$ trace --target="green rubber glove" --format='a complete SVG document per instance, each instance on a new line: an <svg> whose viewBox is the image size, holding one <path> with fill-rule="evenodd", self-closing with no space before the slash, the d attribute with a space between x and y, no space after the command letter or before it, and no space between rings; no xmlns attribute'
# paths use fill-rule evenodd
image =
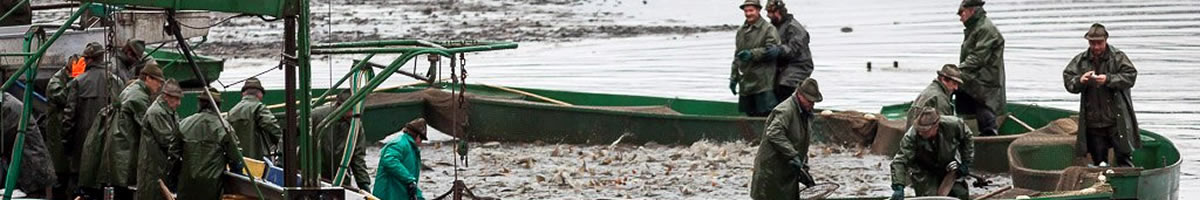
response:
<svg viewBox="0 0 1200 200"><path fill-rule="evenodd" d="M737 89L737 84L738 84L736 80L730 80L729 84L729 88L731 92L735 95L737 95L738 94Z"/></svg>
<svg viewBox="0 0 1200 200"><path fill-rule="evenodd" d="M753 59L753 55L750 50L742 50L735 55L738 59L744 62L749 62Z"/></svg>

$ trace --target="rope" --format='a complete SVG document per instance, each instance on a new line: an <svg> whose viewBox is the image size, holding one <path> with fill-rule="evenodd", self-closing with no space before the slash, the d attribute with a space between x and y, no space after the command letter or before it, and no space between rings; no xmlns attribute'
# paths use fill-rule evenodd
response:
<svg viewBox="0 0 1200 200"><path fill-rule="evenodd" d="M278 66L273 67L261 72L244 79L234 82L228 85L226 85L222 84L224 90L234 85L245 82L251 78L256 78L269 72L273 71L282 67L283 63L284 62L280 62Z"/></svg>

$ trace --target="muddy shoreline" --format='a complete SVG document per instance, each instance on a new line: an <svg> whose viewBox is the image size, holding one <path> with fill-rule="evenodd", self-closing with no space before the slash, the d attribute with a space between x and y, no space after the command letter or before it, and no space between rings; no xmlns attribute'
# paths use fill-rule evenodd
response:
<svg viewBox="0 0 1200 200"><path fill-rule="evenodd" d="M758 146L743 142L712 143L704 141L689 145L576 145L529 143L473 143L469 156L469 168L460 163L458 175L477 195L505 199L748 199L754 159ZM860 153L857 149L838 146L814 145L810 149L811 172L819 183L835 183L842 186L830 196L839 197L857 197L886 196L891 195L889 157ZM426 168L421 171L420 187L428 200L448 191L455 177L453 145L423 145L421 155ZM1011 183L1006 176L988 175L996 186L972 189L972 194L983 194ZM369 149L367 165L373 166L377 163L379 147Z"/></svg>

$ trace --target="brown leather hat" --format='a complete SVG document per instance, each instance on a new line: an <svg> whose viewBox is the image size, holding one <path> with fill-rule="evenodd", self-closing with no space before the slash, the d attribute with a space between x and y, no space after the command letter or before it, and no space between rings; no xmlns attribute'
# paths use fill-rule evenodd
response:
<svg viewBox="0 0 1200 200"><path fill-rule="evenodd" d="M1095 40L1106 40L1109 36L1107 31L1106 30L1105 26L1099 23L1094 23L1089 30L1084 36L1084 38L1090 41Z"/></svg>
<svg viewBox="0 0 1200 200"><path fill-rule="evenodd" d="M409 133L419 137L424 140L424 139L428 139L426 130L427 124L425 119L423 118L418 118L410 122L405 125L405 128L413 132L409 132Z"/></svg>

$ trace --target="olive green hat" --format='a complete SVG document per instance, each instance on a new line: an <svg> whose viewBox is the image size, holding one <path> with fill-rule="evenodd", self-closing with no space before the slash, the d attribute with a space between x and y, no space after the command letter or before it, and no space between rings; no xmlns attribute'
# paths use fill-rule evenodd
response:
<svg viewBox="0 0 1200 200"><path fill-rule="evenodd" d="M815 103L823 101L823 97L819 89L818 84L816 80L812 78L806 78L797 89L803 97L810 101Z"/></svg>
<svg viewBox="0 0 1200 200"><path fill-rule="evenodd" d="M143 76L155 78L159 80L163 80L164 76L163 72L157 63L157 62L153 61L149 61L145 63L140 72L141 75Z"/></svg>
<svg viewBox="0 0 1200 200"><path fill-rule="evenodd" d="M1105 26L1099 23L1094 23L1089 30L1084 36L1084 38L1090 41L1095 40L1106 40L1109 36L1106 30Z"/></svg>
<svg viewBox="0 0 1200 200"><path fill-rule="evenodd" d="M162 91L164 95L178 98L183 96L182 95L183 91L182 90L175 79L168 79L163 86Z"/></svg>
<svg viewBox="0 0 1200 200"><path fill-rule="evenodd" d="M405 128L411 131L410 134L413 134L424 140L424 139L428 139L426 130L427 124L425 119L423 118L418 118L410 122L405 125Z"/></svg>
<svg viewBox="0 0 1200 200"><path fill-rule="evenodd" d="M209 88L208 92L210 95L204 95L206 94L202 93L198 94L198 99L204 100L208 100L213 101L217 103L221 103L223 101L221 97L221 93L214 88ZM209 98L211 94L212 99Z"/></svg>
<svg viewBox="0 0 1200 200"><path fill-rule="evenodd" d="M96 42L91 42L86 45L84 50L83 52L83 56L89 58L94 58L102 56L105 54L103 46L100 43Z"/></svg>
<svg viewBox="0 0 1200 200"><path fill-rule="evenodd" d="M940 76L946 77L958 83L963 83L963 80L961 78L961 73L957 67L953 64L946 64L936 73Z"/></svg>
<svg viewBox="0 0 1200 200"><path fill-rule="evenodd" d="M924 132L929 130L937 126L940 122L940 115L936 109L932 107L917 107L913 109L920 109L916 121L914 128L918 131Z"/></svg>
<svg viewBox="0 0 1200 200"><path fill-rule="evenodd" d="M254 77L253 77L246 79L246 80L243 84L241 91L245 91L248 89L256 89L265 93L265 89L264 89L260 80Z"/></svg>
<svg viewBox="0 0 1200 200"><path fill-rule="evenodd" d="M744 3L740 4L738 8L740 9L744 9L745 6L756 6L761 9L763 6L760 2L760 0L745 0Z"/></svg>

